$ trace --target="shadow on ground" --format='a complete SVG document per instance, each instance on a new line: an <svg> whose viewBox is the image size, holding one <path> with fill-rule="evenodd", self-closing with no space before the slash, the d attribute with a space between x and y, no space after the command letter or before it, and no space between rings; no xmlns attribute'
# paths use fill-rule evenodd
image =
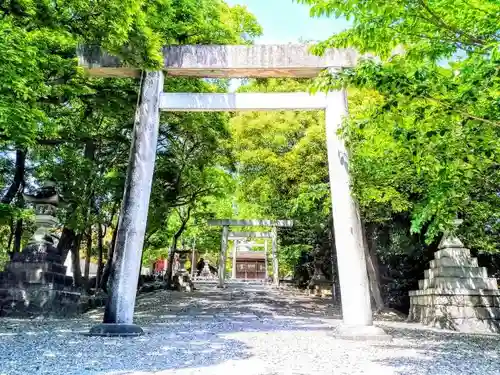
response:
<svg viewBox="0 0 500 375"><path fill-rule="evenodd" d="M161 291L142 296L137 301L135 321L143 327L146 335L136 338L111 338L89 337L79 334L102 320L102 310L94 310L75 320L36 320L32 321L8 319L0 320L0 375L35 374L99 375L124 374L253 374L257 375L354 374L368 373L387 374L500 374L497 351L500 346L500 339L496 336L464 335L426 329L418 325L398 322L386 322L380 323L394 338L392 342L365 342L340 340L334 333L334 327L340 323L340 309L326 300L286 292L250 287L221 290L210 287L205 287L191 294Z"/></svg>
<svg viewBox="0 0 500 375"><path fill-rule="evenodd" d="M425 374L429 375L464 374L500 374L499 352L500 346L500 336L496 335L468 334L428 329L415 324L412 328L405 328L403 324L397 324L396 327L384 326L385 331L393 337L393 341L389 343L373 343L372 345L395 354L375 361L379 363L392 368L395 374Z"/></svg>
<svg viewBox="0 0 500 375"><path fill-rule="evenodd" d="M245 314L261 318L277 316L295 316L305 318L318 318L327 317L341 320L341 312L340 307L335 305L328 299L308 297L303 294L289 291L283 293L270 288L254 287L221 290L214 287L204 287L190 294L174 292L159 297L159 293L145 296L138 301L135 315L136 319L160 317L166 312L176 316L184 315L195 316L211 316L228 317ZM161 306L161 309L151 310L150 305Z"/></svg>
<svg viewBox="0 0 500 375"><path fill-rule="evenodd" d="M135 322L144 328L145 335L138 338L108 338L88 337L80 334L102 320L102 309L90 311L80 319L64 320L53 319L35 320L5 319L0 321L0 374L121 374L132 373L137 370L152 372L163 370L213 366L228 360L240 360L250 358L249 346L237 340L224 337L225 334L240 332L269 332L281 330L287 331L313 329L310 322L304 319L308 316L325 316L329 305L324 303L324 308L319 308L310 300L293 301L283 297L271 296L264 290L218 290L211 287L191 294L161 291L143 296L137 300ZM291 315L296 318L278 319L276 315Z"/></svg>

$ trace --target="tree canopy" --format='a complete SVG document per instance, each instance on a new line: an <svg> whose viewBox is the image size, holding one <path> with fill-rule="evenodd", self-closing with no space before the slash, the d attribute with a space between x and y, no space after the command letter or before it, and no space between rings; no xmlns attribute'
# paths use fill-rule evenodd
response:
<svg viewBox="0 0 500 375"><path fill-rule="evenodd" d="M462 0L430 1L426 0L386 3L378 1L355 2L299 0L311 6L311 15L343 16L352 21L352 27L318 44L314 49L315 53L322 53L329 47L354 47L362 53L373 53L380 59L366 59L354 68L333 76L325 74L316 84L316 89L323 90L348 86L376 93L370 100L358 99L366 108L362 115L352 116L344 131L353 155L352 169L355 189L366 215L379 215L378 219L391 218L391 213L408 212L412 219L412 232L426 232L428 241L432 241L446 229L451 229L456 214L465 219L461 232L472 246L493 250L497 243L498 199L497 195L499 150L497 141L500 122L499 101L499 47L498 24L494 20L500 13L500 5L494 1L466 1Z"/></svg>
<svg viewBox="0 0 500 375"><path fill-rule="evenodd" d="M263 31L254 16L241 6L231 6L220 0L161 0L99 1L66 0L62 1L8 1L0 7L1 79L0 121L1 211L2 254L20 250L30 234L32 210L24 205L21 192L28 192L47 179L55 180L66 205L60 211L62 236L59 244L64 255L69 250L78 253L81 243L86 240L91 243L91 256L106 255L111 247L121 201L130 145L130 140L139 83L134 79L106 79L89 77L78 64L76 53L78 45L94 45L120 57L127 63L145 69L158 68L162 62L161 47L168 44L249 44ZM217 196L225 187L227 158L217 153L218 145L227 132L228 115L209 113L171 114L162 114L158 147L157 166L153 186L151 211L149 216L146 251L169 247L165 237L175 223L175 213L190 207L194 210L202 209L204 198ZM227 80L206 81L166 78L164 91L220 91L227 89Z"/></svg>

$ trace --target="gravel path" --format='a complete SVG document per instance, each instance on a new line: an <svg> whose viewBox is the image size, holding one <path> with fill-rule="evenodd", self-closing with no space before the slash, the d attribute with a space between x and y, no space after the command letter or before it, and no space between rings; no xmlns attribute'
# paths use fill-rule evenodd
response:
<svg viewBox="0 0 500 375"><path fill-rule="evenodd" d="M38 320L28 321L8 319L0 320L0 374L18 375L59 374L73 375L150 374L257 375L362 374L378 375L387 374L482 374L492 375L500 374L500 336L467 335L424 328L416 324L386 321L376 323L393 336L392 342L360 342L344 340L335 337L335 328L340 322L340 310L325 301L261 287L232 287L223 291L210 286L205 286L192 294L161 291L142 296L137 302L136 321L147 331L144 336L136 338L103 338L89 337L79 334L101 320L102 311L93 311L76 320Z"/></svg>

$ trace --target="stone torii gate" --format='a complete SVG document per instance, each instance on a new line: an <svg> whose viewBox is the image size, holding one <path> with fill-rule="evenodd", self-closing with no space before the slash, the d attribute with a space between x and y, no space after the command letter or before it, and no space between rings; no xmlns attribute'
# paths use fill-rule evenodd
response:
<svg viewBox="0 0 500 375"><path fill-rule="evenodd" d="M237 250L238 245L240 240L244 240L250 238L254 238L265 239L264 247L265 259L265 280L267 281L268 274L268 270L267 249L268 239L272 239L274 233L270 232L229 232L228 239L234 241L233 255L232 274L232 279L236 279ZM277 251L273 251L273 266L275 261L278 266L277 267L279 270L279 267L277 255ZM273 270L273 280L275 283L279 283L279 276L275 282L274 275L274 267ZM260 245L253 245L256 246L262 246Z"/></svg>
<svg viewBox="0 0 500 375"><path fill-rule="evenodd" d="M80 65L85 66L90 74L103 77L141 77L141 92L134 125L129 163L113 260L114 268L110 278L112 285L103 324L92 329L91 334L109 335L140 334L143 330L132 324L141 254L143 245L154 166L160 111L324 110L326 127L329 171L335 235L344 327L340 332L346 335L379 336L384 332L372 325L372 315L363 241L358 207L351 194L348 166L348 155L344 142L336 133L348 113L346 92L343 90L314 95L307 93L241 93L231 94L163 93L163 75L212 78L275 77L314 77L324 69L335 70L354 66L361 56L352 49L329 49L322 57L310 55L308 45L287 45L217 46L168 46L163 49L164 65L161 71L140 72L137 68L124 65L117 58L90 48L82 48L78 51Z"/></svg>
<svg viewBox="0 0 500 375"><path fill-rule="evenodd" d="M222 288L224 286L225 276L225 268L226 258L229 236L229 226L264 226L271 227L272 231L271 233L273 261L273 281L274 285L279 285L279 274L278 276L279 267L277 253L277 227L293 227L293 221L289 220L260 220L256 219L250 220L237 220L223 219L221 220L208 220L207 224L210 226L218 226L222 227L221 240L221 249L219 257L219 266L218 270L219 282L218 286Z"/></svg>
<svg viewBox="0 0 500 375"><path fill-rule="evenodd" d="M266 257L265 261L266 267L266 281L267 279L267 240L270 239L272 240L272 244L273 270L273 283L278 286L279 282L279 276L277 270L279 270L278 257L278 241L273 239L278 233L274 231L272 232L229 232L228 237L229 241L233 240L235 242L233 252L233 261L232 278L236 280L236 261L238 241L250 238L266 238L265 245L264 244ZM223 250L224 237L221 240L221 259L223 255L226 258L226 254L222 254ZM223 275L222 286L224 285L225 273L225 269L224 269ZM224 229L221 233L224 234ZM223 267L225 268L225 262Z"/></svg>

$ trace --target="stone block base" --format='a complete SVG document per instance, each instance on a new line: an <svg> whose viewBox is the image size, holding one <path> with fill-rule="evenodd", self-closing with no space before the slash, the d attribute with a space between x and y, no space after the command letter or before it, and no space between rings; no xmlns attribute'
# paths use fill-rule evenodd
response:
<svg viewBox="0 0 500 375"><path fill-rule="evenodd" d="M336 328L335 336L342 339L352 340L369 341L391 341L392 337L380 328L372 325L368 326L349 326L343 324Z"/></svg>
<svg viewBox="0 0 500 375"><path fill-rule="evenodd" d="M64 317L76 315L82 312L82 307L80 303L81 294L75 291L59 290L55 289L49 285L27 285L22 287L14 287L0 288L0 316L17 317L26 317L45 316Z"/></svg>
<svg viewBox="0 0 500 375"><path fill-rule="evenodd" d="M188 274L178 274L173 277L174 290L175 289L184 292L191 292L195 289L190 277Z"/></svg>
<svg viewBox="0 0 500 375"><path fill-rule="evenodd" d="M442 329L454 330L466 333L500 333L500 320L496 317L499 313L499 308L494 308L478 307L474 308L470 307L464 307L460 308L456 306L437 306L433 307L423 306L411 306L408 321L416 321L429 326Z"/></svg>
<svg viewBox="0 0 500 375"><path fill-rule="evenodd" d="M459 307L463 306L468 307L491 307L500 308L500 292L493 290L478 290L456 289L450 289L446 290L442 289L428 289L426 290L411 291L409 294L410 298L410 302L412 306L455 306Z"/></svg>
<svg viewBox="0 0 500 375"><path fill-rule="evenodd" d="M142 328L134 324L126 324L108 323L104 323L93 327L90 330L86 335L91 336L117 337L133 337L140 336L144 334Z"/></svg>
<svg viewBox="0 0 500 375"><path fill-rule="evenodd" d="M332 284L330 283L313 283L307 290L307 294L310 295L320 297L331 297L332 295Z"/></svg>

